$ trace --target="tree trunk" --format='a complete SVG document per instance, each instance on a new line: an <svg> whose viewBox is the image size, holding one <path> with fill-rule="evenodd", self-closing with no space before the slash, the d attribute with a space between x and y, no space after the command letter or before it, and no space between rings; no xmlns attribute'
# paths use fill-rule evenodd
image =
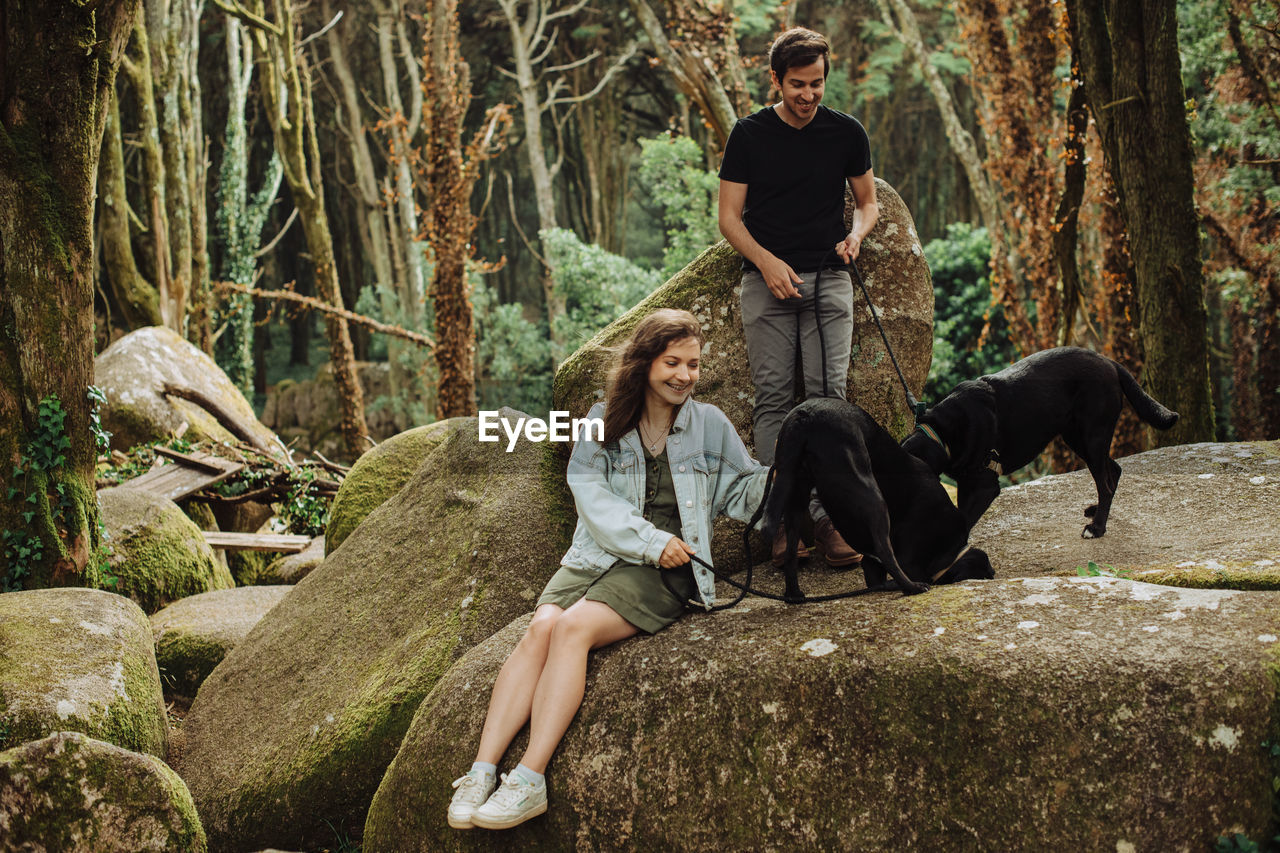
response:
<svg viewBox="0 0 1280 853"><path fill-rule="evenodd" d="M132 247L129 204L127 197L118 98L113 95L100 164L99 183L101 239L100 243L101 263L115 305L120 308L125 325L130 329L163 324L158 291L139 272Z"/></svg>
<svg viewBox="0 0 1280 853"><path fill-rule="evenodd" d="M1072 39L1102 143L1107 167L1115 179L1135 267L1139 306L1139 326L1146 359L1145 381L1154 397L1182 415L1173 429L1155 435L1158 445L1214 440L1214 420L1208 370L1207 324L1198 220L1193 197L1192 153L1178 53L1175 3L1171 0L1068 0Z"/></svg>
<svg viewBox="0 0 1280 853"><path fill-rule="evenodd" d="M117 66L138 7L137 0L103 0L95 4L6 2L0 8L0 77L4 82L0 111L0 339L0 571L5 589L57 585L100 585L90 557L99 544L94 472L97 450L90 428L90 403L87 392L92 379L93 338L92 221L96 174ZM42 401L58 398L66 420L40 419Z"/></svg>
<svg viewBox="0 0 1280 853"><path fill-rule="evenodd" d="M272 0L273 17L278 33L259 25L255 32L259 52L266 58L261 93L275 143L299 216L311 258L319 296L337 309L344 306L334 258L332 237L325 208L320 172L320 160L307 67L295 41L295 24L289 0ZM363 393L356 374L351 340L346 320L327 313L325 321L330 344L330 356L341 413L341 430L349 454L355 459L367 449L368 432L364 417ZM250 10L261 20L264 4L258 0Z"/></svg>

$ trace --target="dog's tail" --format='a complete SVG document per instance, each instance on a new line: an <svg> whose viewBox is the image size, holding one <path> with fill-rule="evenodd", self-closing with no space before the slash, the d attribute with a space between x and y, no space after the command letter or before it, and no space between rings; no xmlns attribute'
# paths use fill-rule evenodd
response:
<svg viewBox="0 0 1280 853"><path fill-rule="evenodd" d="M1145 392L1132 375L1124 366L1114 362L1121 389L1139 417L1145 422L1161 430L1168 430L1178 421L1179 414L1167 408Z"/></svg>

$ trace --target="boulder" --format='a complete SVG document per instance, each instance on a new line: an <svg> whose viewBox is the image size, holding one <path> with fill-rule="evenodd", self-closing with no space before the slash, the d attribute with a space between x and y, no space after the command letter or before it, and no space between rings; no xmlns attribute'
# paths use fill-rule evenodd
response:
<svg viewBox="0 0 1280 853"><path fill-rule="evenodd" d="M101 411L103 426L112 433L111 447L123 451L140 444L180 434L193 441L208 439L227 442L239 438L272 454L281 453L279 439L257 419L250 404L212 358L166 327L148 327L136 330L114 342L94 360L94 382L106 393L107 401ZM200 399L198 403L184 397Z"/></svg>
<svg viewBox="0 0 1280 853"><path fill-rule="evenodd" d="M190 786L214 850L310 848L333 841L334 832L357 837L376 786L396 751L419 701L462 653L529 609L566 550L575 518L561 469L546 445L522 442L509 454L501 444L479 443L476 418L446 421L444 436L402 489L378 508L241 641L204 682L184 722L185 746L175 766Z"/></svg>
<svg viewBox="0 0 1280 853"><path fill-rule="evenodd" d="M740 301L741 257L723 240L698 257L656 291L585 344L559 368L554 382L553 407L580 418L603 395L611 356L605 348L622 343L644 316L661 307L689 309L702 323L706 341L697 397L723 409L751 449L754 396L743 338ZM858 265L893 351L914 394L920 394L932 359L933 283L909 211L893 188L878 178L876 184L880 215L876 226L864 241ZM902 437L914 422L901 385L866 302L855 280L853 354L846 393L895 436ZM852 215L851 199L847 199L846 220Z"/></svg>
<svg viewBox="0 0 1280 853"><path fill-rule="evenodd" d="M227 567L217 559L196 524L172 501L144 491L125 486L99 490L98 500L110 547L108 574L116 577L115 591L132 598L148 613L153 613L173 601L210 590L232 588L235 584Z"/></svg>
<svg viewBox="0 0 1280 853"><path fill-rule="evenodd" d="M470 766L494 677L527 623L524 617L463 656L423 702L372 803L362 843L377 851L637 849L644 850L1204 850L1222 833L1242 832L1257 840L1271 822L1273 769L1267 744L1280 724L1278 648L1280 593L1176 589L1106 577L970 581L908 598L890 594L796 607L756 599L722 614L689 616L656 636L631 639L593 654L582 706L548 768L549 812L507 832L454 831L444 821L451 781ZM500 764L508 771L528 742L525 730Z"/></svg>
<svg viewBox="0 0 1280 853"><path fill-rule="evenodd" d="M288 585L295 584L312 571L322 562L325 556L325 538L317 535L301 553L280 555L268 565L259 578L260 583L275 585L283 584Z"/></svg>
<svg viewBox="0 0 1280 853"><path fill-rule="evenodd" d="M76 588L63 588L0 594L0 750L44 737L53 732L75 730L130 750L164 756L166 736L166 714L153 649L150 626L144 613L129 599L108 592Z"/></svg>
<svg viewBox="0 0 1280 853"><path fill-rule="evenodd" d="M73 732L61 732L0 754L0 845L4 850L57 851L61 853L136 853L178 851L198 853L207 849L206 840L187 786L166 764L152 756L134 752Z"/></svg>
<svg viewBox="0 0 1280 853"><path fill-rule="evenodd" d="M1261 442L1199 444L1165 447L1117 460L1122 469L1105 536L1097 539L1081 539L1084 507L1097 501L1096 486L1086 470L1051 476L1004 489L971 533L970 543L987 550L998 577L1069 573L1093 561L1103 569L1146 581L1188 586L1280 590L1280 441Z"/></svg>
<svg viewBox="0 0 1280 853"><path fill-rule="evenodd" d="M207 592L181 599L153 615L151 621L157 664L167 691L190 699L212 670L293 587L285 585L245 587Z"/></svg>
<svg viewBox="0 0 1280 853"><path fill-rule="evenodd" d="M399 433L366 452L357 460L344 479L332 503L325 535L325 554L332 553L371 512L398 492L413 475L421 463L449 434L448 422L439 421Z"/></svg>

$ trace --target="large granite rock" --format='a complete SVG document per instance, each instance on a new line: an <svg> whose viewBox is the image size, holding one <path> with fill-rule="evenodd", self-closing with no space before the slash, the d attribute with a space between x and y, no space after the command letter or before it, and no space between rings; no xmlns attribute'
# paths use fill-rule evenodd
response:
<svg viewBox="0 0 1280 853"><path fill-rule="evenodd" d="M318 566L325 557L325 538L317 535L303 551L291 554L284 554L272 560L257 579L259 583L271 585L294 585Z"/></svg>
<svg viewBox="0 0 1280 853"><path fill-rule="evenodd" d="M94 382L106 392L107 401L101 412L103 426L112 433L111 448L126 450L134 445L181 434L194 442L205 438L229 442L236 438L215 415L197 403L165 391L166 384L191 390L216 406L244 430L246 439L273 453L280 452L279 439L257 419L250 404L212 358L167 327L148 327L136 330L114 342L94 360Z"/></svg>
<svg viewBox="0 0 1280 853"><path fill-rule="evenodd" d="M107 592L77 588L64 588L0 594L0 750L59 731L75 730L130 750L164 756L166 738L166 715L147 617L132 600Z"/></svg>
<svg viewBox="0 0 1280 853"><path fill-rule="evenodd" d="M1097 500L1096 488L1087 470L1052 476L1004 489L971 533L970 543L987 551L998 577L1071 573L1091 561L1140 580L1188 586L1280 590L1280 441L1263 442L1182 445L1157 449L1117 460L1122 469L1106 534L1100 539L1082 539L1083 508Z"/></svg>
<svg viewBox="0 0 1280 853"><path fill-rule="evenodd" d="M644 316L661 307L688 309L701 320L707 341L697 392L698 399L715 404L725 411L750 449L754 398L743 337L740 302L741 258L724 240L699 256L673 278L601 332L562 364L554 381L553 407L580 418L603 395L610 357L604 348L621 343ZM932 280L909 211L893 188L878 178L876 182L880 215L877 225L864 241L858 264L872 301L910 387L919 395L928 373L932 352L933 300ZM865 300L855 281L853 351L847 390L849 398L856 401L895 436L902 437L914 424L899 380Z"/></svg>
<svg viewBox="0 0 1280 853"><path fill-rule="evenodd" d="M245 587L207 592L181 599L153 615L151 619L156 658L164 685L168 691L189 698L195 696L198 688L221 660L246 637L263 616L285 597L292 585Z"/></svg>
<svg viewBox="0 0 1280 853"><path fill-rule="evenodd" d="M524 617L466 654L424 700L371 806L363 844L379 852L460 850L1205 850L1222 833L1239 831L1258 839L1271 822L1273 766L1266 745L1280 723L1277 656L1280 593L1176 589L1104 577L972 581L907 598L891 594L795 607L757 600L713 616L690 616L653 637L632 639L593 654L583 704L548 769L549 813L513 830L457 832L444 822L451 781L468 767L481 732L490 686L527 623ZM501 763L509 770L527 742L523 732Z"/></svg>
<svg viewBox="0 0 1280 853"><path fill-rule="evenodd" d="M155 757L134 752L72 732L62 732L0 753L0 849L7 851L56 851L60 853L200 853L208 847L187 786L168 766Z"/></svg>
<svg viewBox="0 0 1280 853"><path fill-rule="evenodd" d="M180 598L212 590L232 588L235 583L226 565L216 557L197 525L171 500L127 486L99 490L98 500L110 547L109 573L117 579L114 590L133 599L149 614Z"/></svg>
<svg viewBox="0 0 1280 853"><path fill-rule="evenodd" d="M574 515L561 470L546 446L523 442L510 454L499 444L478 442L476 418L447 421L447 434L396 496L381 505L238 644L204 682L184 722L185 746L175 766L190 786L214 850L248 850L262 847L309 848L332 841L335 833L358 835L372 796L420 701L459 655L529 609L567 547Z"/></svg>
<svg viewBox="0 0 1280 853"><path fill-rule="evenodd" d="M325 554L332 553L371 512L398 492L410 478L427 455L447 437L449 430L446 421L437 422L405 431L390 438L361 455L344 479L332 503L325 535Z"/></svg>

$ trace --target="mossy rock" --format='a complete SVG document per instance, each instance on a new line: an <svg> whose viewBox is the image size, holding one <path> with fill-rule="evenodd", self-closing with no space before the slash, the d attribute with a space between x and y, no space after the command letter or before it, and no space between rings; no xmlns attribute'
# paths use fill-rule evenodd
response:
<svg viewBox="0 0 1280 853"><path fill-rule="evenodd" d="M1105 536L1095 539L1080 538L1086 520L1082 510L1098 498L1093 480L1086 470L1051 476L1004 489L973 530L969 541L987 551L998 576L1071 575L1092 562L1103 570L1150 582L1177 586L1247 589L1280 589L1280 441L1181 445L1161 448L1117 460L1122 470Z"/></svg>
<svg viewBox="0 0 1280 853"><path fill-rule="evenodd" d="M188 440L232 441L236 439L213 415L195 403L164 393L166 383L193 389L214 402L243 426L260 446L273 449L279 447L279 439L257 419L250 404L212 358L167 327L147 327L133 331L111 344L94 361L94 383L105 391L107 401L100 412L104 428L112 433L111 447L123 451L140 444L182 434Z"/></svg>
<svg viewBox="0 0 1280 853"><path fill-rule="evenodd" d="M166 692L189 698L194 697L200 685L232 648L241 642L268 611L281 601L293 587L282 585L245 587L208 592L182 599L153 615L151 621L157 663Z"/></svg>
<svg viewBox="0 0 1280 853"><path fill-rule="evenodd" d="M409 480L422 462L449 434L448 421L438 421L431 424L411 429L393 436L360 456L344 479L332 503L325 535L325 554L333 553L372 511L395 495Z"/></svg>
<svg viewBox="0 0 1280 853"><path fill-rule="evenodd" d="M424 700L371 806L363 846L384 853L460 850L1208 850L1220 834L1242 832L1258 840L1271 828L1273 767L1267 746L1280 730L1279 594L1173 589L1110 578L1030 578L944 586L910 598L890 594L794 607L757 600L721 614L689 616L655 636L635 638L592 654L583 703L547 770L549 812L513 830L457 832L445 824L451 781L470 766L495 677L528 621L524 617L466 654ZM522 732L500 765L505 771L517 761L528 739Z"/></svg>
<svg viewBox="0 0 1280 853"><path fill-rule="evenodd" d="M740 299L741 257L725 240L708 249L656 291L594 337L563 363L554 378L553 407L580 418L603 396L611 355L603 348L622 344L642 318L661 307L688 309L701 321L706 341L696 396L722 409L751 449L754 394L743 336ZM909 386L919 395L927 377L932 355L933 303L932 279L909 211L893 188L878 178L876 184L880 215L876 226L864 241L857 264ZM847 394L895 436L905 435L914 424L903 389L865 300L855 281L853 355L848 373ZM847 196L846 221L852 214L851 196Z"/></svg>
<svg viewBox="0 0 1280 853"><path fill-rule="evenodd" d="M54 851L62 853L167 853L171 851L202 853L208 846L189 791L178 775L158 758L134 752L73 732L62 732L0 753L0 848L5 850Z"/></svg>
<svg viewBox="0 0 1280 853"><path fill-rule="evenodd" d="M297 583L317 567L324 560L324 537L315 537L305 550L298 553L279 555L265 569L258 579L260 583L275 585L285 584L292 585Z"/></svg>
<svg viewBox="0 0 1280 853"><path fill-rule="evenodd" d="M99 490L98 499L110 546L109 573L117 578L115 591L132 598L149 614L178 599L212 590L233 588L235 583L227 567L217 559L196 524L172 501L138 489L125 486Z"/></svg>
<svg viewBox="0 0 1280 853"><path fill-rule="evenodd" d="M114 593L78 588L65 588L0 594L0 750L59 731L77 731L133 751L165 755L166 715L148 618L135 603Z"/></svg>
<svg viewBox="0 0 1280 853"><path fill-rule="evenodd" d="M568 546L574 518L562 472L545 445L522 443L510 454L500 445L478 442L476 418L449 420L446 433L403 488L378 508L242 640L203 683L184 723L185 746L175 766L189 784L214 850L305 849L332 843L336 833L358 838L371 798L420 701L461 654L530 609Z"/></svg>

